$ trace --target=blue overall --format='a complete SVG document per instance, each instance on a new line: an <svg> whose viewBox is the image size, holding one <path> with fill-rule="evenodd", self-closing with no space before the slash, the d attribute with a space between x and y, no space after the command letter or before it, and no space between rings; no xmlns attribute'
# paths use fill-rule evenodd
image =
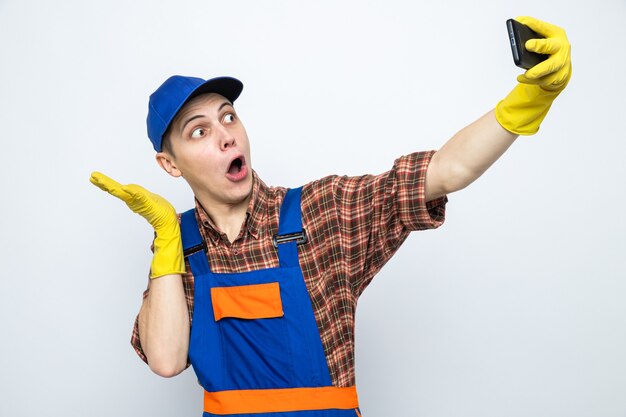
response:
<svg viewBox="0 0 626 417"><path fill-rule="evenodd" d="M310 299L299 263L297 243L293 240L278 245L279 267L240 273L211 273L207 253L199 231L194 208L182 214L181 229L184 250L194 276L194 307L189 349L189 357L199 382L207 393L237 390L269 390L306 387L333 387ZM226 317L216 320L212 300L212 289L235 287L271 283L278 283L283 313L282 317L253 318ZM288 190L281 208L278 235L287 235L302 231L300 202L301 188ZM228 414L232 416L247 417L275 416L279 417L352 417L361 416L358 404L351 408L334 408ZM205 407L204 417L224 415L208 412Z"/></svg>

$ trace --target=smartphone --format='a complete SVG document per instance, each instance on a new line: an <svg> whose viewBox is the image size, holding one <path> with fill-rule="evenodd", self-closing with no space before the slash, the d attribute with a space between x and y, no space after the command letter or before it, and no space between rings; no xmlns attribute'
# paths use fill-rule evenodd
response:
<svg viewBox="0 0 626 417"><path fill-rule="evenodd" d="M532 39L539 39L544 37L535 32L527 26L513 19L508 19L506 23L514 61L516 66L526 69L530 68L547 59L551 55L547 54L540 54L529 51L524 46L527 40Z"/></svg>

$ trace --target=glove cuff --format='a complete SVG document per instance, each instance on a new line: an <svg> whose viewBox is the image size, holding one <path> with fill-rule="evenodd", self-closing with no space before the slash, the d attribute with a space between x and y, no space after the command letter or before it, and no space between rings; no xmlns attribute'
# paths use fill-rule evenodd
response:
<svg viewBox="0 0 626 417"><path fill-rule="evenodd" d="M541 123L547 114L555 98L557 97L561 90L555 91L549 91L535 85L523 84L520 83L502 100L497 104L495 114L497 120L501 125L505 129L512 133L522 135L531 135L536 133L539 129Z"/></svg>
<svg viewBox="0 0 626 417"><path fill-rule="evenodd" d="M157 230L154 242L154 254L151 267L150 279L172 274L182 274L186 273L180 228L177 222L170 227Z"/></svg>

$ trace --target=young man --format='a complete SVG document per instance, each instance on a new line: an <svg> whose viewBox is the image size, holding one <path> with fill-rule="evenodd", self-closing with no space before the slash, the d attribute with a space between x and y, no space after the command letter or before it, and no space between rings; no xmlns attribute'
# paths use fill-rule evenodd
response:
<svg viewBox="0 0 626 417"><path fill-rule="evenodd" d="M137 185L122 185L99 173L92 173L91 182L123 200L134 211L146 218L155 229L154 252L149 284L133 331L132 345L155 373L167 377L176 375L192 364L205 393L205 416L237 414L300 416L360 416L354 381L354 315L357 298L412 230L435 228L443 224L447 195L471 184L509 148L519 134L535 134L555 98L567 85L571 72L569 45L563 29L528 17L518 19L547 38L527 42L527 49L552 56L518 77L519 84L494 109L456 134L439 151L419 152L398 158L389 172L375 176L348 177L330 176L293 190L265 185L252 169L248 135L233 106L243 87L236 78L222 77L209 80L178 76L170 77L150 98L147 133L155 148L157 162L170 175L185 178L195 195L195 209L178 216L169 202Z"/></svg>

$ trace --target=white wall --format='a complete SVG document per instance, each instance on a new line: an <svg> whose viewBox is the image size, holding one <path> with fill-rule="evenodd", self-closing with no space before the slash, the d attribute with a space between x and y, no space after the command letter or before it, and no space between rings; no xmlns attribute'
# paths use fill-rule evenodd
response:
<svg viewBox="0 0 626 417"><path fill-rule="evenodd" d="M504 21L525 13L565 27L572 45L573 78L536 136L521 138L485 175L467 189L451 195L445 224L439 230L413 234L361 297L357 317L357 383L364 416L626 416L626 302L624 153L626 3L622 0L587 2L528 0L524 2L473 1L191 1L50 1L0 0L1 241L0 320L0 416L200 416L202 395L191 369L172 380L155 376L136 356L129 344L130 330L146 284L152 232L146 222L87 181L91 171L100 170L123 182L136 182L168 198L181 211L194 203L186 183L171 179L157 167L144 129L148 95L168 76L176 73L206 77L229 74L241 78L246 86L236 105L251 138L254 167L268 184L294 186L328 174L378 173L389 169L395 157L417 150L438 149L452 134L490 109L514 86L518 69L513 66Z"/></svg>

